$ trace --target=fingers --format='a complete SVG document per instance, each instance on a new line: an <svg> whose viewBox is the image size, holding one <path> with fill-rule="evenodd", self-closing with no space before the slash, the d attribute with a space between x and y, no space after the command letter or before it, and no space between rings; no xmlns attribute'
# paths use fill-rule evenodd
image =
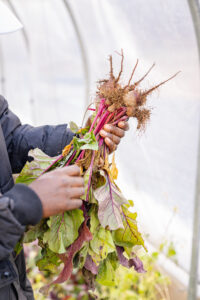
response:
<svg viewBox="0 0 200 300"><path fill-rule="evenodd" d="M104 127L104 131L106 131L106 132L111 134L120 138L124 137L124 130L116 126L109 124L110 125L106 124Z"/></svg>
<svg viewBox="0 0 200 300"><path fill-rule="evenodd" d="M64 176L62 183L63 181L63 186L68 187L84 187L84 180L83 178L79 176L78 177L72 176L74 177L70 176L66 176L65 178Z"/></svg>
<svg viewBox="0 0 200 300"><path fill-rule="evenodd" d="M64 168L66 172L69 176L80 176L80 167L78 167L78 166L74 164L75 165L68 166Z"/></svg>
<svg viewBox="0 0 200 300"><path fill-rule="evenodd" d="M78 166L74 164L74 165L69 166L56 170L61 175L76 176L80 176L80 167L78 167Z"/></svg>
<svg viewBox="0 0 200 300"><path fill-rule="evenodd" d="M121 139L124 135L125 133L124 129L122 129L124 126L124 124L120 124L122 125L122 128L117 127L110 124L106 124L102 130L100 131L100 135L104 138L105 142L108 147L111 153L117 149L117 145L119 144Z"/></svg>
<svg viewBox="0 0 200 300"><path fill-rule="evenodd" d="M108 147L110 151L110 153L116 150L117 148L117 146L113 141L106 137L105 140L105 142Z"/></svg>
<svg viewBox="0 0 200 300"><path fill-rule="evenodd" d="M105 142L106 140L106 139L110 139L110 141L115 143L117 146L120 142L120 137L116 135L111 133L104 130L102 130L101 129L100 134L104 139L105 137Z"/></svg>
<svg viewBox="0 0 200 300"><path fill-rule="evenodd" d="M119 127L125 131L128 131L129 129L129 123L128 122L124 122L122 121L118 123L118 127Z"/></svg>
<svg viewBox="0 0 200 300"><path fill-rule="evenodd" d="M124 137L125 133L129 128L129 126L128 122L127 122L122 121L118 123L118 126L115 126L110 124L106 124L104 127L100 132L101 137L103 137L105 141L106 144L111 152L115 151L117 147L117 146L120 142L121 138Z"/></svg>
<svg viewBox="0 0 200 300"><path fill-rule="evenodd" d="M85 194L85 188L83 187L71 187L67 192L67 196L71 198L71 199L75 199L79 198Z"/></svg>
<svg viewBox="0 0 200 300"><path fill-rule="evenodd" d="M67 205L67 210L71 210L76 209L81 207L83 203L82 200L78 199L73 199L73 200L68 202Z"/></svg>

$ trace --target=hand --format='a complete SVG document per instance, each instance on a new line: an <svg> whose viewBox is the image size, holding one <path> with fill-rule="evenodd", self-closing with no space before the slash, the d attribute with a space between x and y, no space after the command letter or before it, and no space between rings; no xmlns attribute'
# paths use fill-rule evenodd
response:
<svg viewBox="0 0 200 300"><path fill-rule="evenodd" d="M73 165L52 171L43 175L30 184L29 187L33 189L39 197L42 203L43 211L43 217L47 217L61 213L65 211L74 209L78 208L82 205L82 201L80 198L85 192L84 185L84 181L80 174L80 169L77 165Z"/></svg>
<svg viewBox="0 0 200 300"><path fill-rule="evenodd" d="M111 153L116 150L118 145L120 142L122 137L124 137L125 133L129 128L129 124L126 122L125 122L122 121L118 123L118 127L110 124L106 124L102 130L100 132L101 137L103 137L107 146L108 146L110 153Z"/></svg>

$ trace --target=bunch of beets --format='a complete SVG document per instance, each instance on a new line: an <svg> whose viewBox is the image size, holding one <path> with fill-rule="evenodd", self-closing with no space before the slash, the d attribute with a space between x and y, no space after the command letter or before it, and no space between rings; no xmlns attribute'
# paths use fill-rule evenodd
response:
<svg viewBox="0 0 200 300"><path fill-rule="evenodd" d="M17 183L29 184L44 173L73 164L79 164L85 183L85 194L82 208L66 212L43 220L36 227L28 227L23 242L31 242L37 239L41 250L41 254L36 263L40 270L47 270L58 276L52 283L61 283L69 279L74 268L81 269L89 288L95 287L95 281L103 285L115 285L115 272L120 264L127 268L133 267L138 272L145 272L142 263L133 250L137 244L145 248L143 239L138 230L136 219L138 215L132 211L133 203L124 197L115 182L118 173L113 155L112 163L108 162L109 150L99 133L106 123L117 126L120 121L126 121L131 117L137 118L137 129L143 129L150 117L150 110L145 107L148 95L176 75L146 91L142 91L138 87L141 82L148 74L154 65L149 70L141 79L132 84L132 79L139 60L137 61L127 85L122 86L119 82L123 69L124 56L121 52L121 70L116 78L113 73L112 55L110 59L110 74L109 79L99 81L94 106L87 109L92 112L90 126L80 128L72 121L70 126L75 135L71 143L64 148L62 153L59 157L53 158L46 155L39 149L30 150L29 155L33 157L33 161L27 162L17 179ZM59 275L56 273L63 267ZM50 284L44 288L49 288Z"/></svg>

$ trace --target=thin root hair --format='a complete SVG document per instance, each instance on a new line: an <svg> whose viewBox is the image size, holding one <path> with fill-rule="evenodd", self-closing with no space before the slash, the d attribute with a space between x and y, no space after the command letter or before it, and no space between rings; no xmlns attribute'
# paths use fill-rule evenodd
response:
<svg viewBox="0 0 200 300"><path fill-rule="evenodd" d="M118 83L119 80L123 71L123 66L124 58L123 49L121 49L121 54L117 52L117 54L118 54L122 57L121 60L121 66L120 71L117 78L116 77L115 83Z"/></svg>
<svg viewBox="0 0 200 300"><path fill-rule="evenodd" d="M153 64L145 74L142 78L135 83L134 82L134 87L138 86L148 75L154 67L155 65L155 63L153 63Z"/></svg>
<svg viewBox="0 0 200 300"><path fill-rule="evenodd" d="M146 96L153 92L154 90L158 88L162 85L174 78L182 71L179 71L172 76L166 80L162 82L155 86L143 93L142 92L142 96Z"/></svg>
<svg viewBox="0 0 200 300"><path fill-rule="evenodd" d="M113 66L112 55L109 56L110 66L110 78L114 79L113 68Z"/></svg>
<svg viewBox="0 0 200 300"><path fill-rule="evenodd" d="M134 74L136 69L139 62L138 58L134 67L129 80L128 83L124 88L124 90L129 87Z"/></svg>

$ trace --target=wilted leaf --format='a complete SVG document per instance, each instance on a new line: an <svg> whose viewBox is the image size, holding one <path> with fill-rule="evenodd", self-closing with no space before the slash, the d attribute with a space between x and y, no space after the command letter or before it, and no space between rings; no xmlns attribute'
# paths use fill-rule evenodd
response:
<svg viewBox="0 0 200 300"><path fill-rule="evenodd" d="M110 171L111 176L113 181L116 180L117 180L118 176L118 171L115 160L115 153L114 151L112 158L112 163Z"/></svg>
<svg viewBox="0 0 200 300"><path fill-rule="evenodd" d="M79 128L75 122L72 121L69 123L70 129L73 133L77 133L79 130Z"/></svg>
<svg viewBox="0 0 200 300"><path fill-rule="evenodd" d="M120 264L125 267L128 268L134 267L135 270L139 273L145 273L145 272L142 261L134 254L133 253L133 257L131 259L127 259L124 255L124 248L118 246L116 247L119 260Z"/></svg>
<svg viewBox="0 0 200 300"><path fill-rule="evenodd" d="M17 183L29 184L41 175L44 171L46 169L55 161L55 157L50 157L40 150L41 149L35 148L37 149L31 150L29 151L28 156L32 157L34 160L30 162L27 162L19 175L16 180L16 184Z"/></svg>
<svg viewBox="0 0 200 300"><path fill-rule="evenodd" d="M108 175L106 175L106 181L105 185L102 186L94 191L94 195L99 204L98 217L102 226L105 228L108 225L110 230L115 230L119 228L124 228L121 216L120 209L121 205L128 202L114 184L110 180Z"/></svg>
<svg viewBox="0 0 200 300"><path fill-rule="evenodd" d="M89 255L87 255L86 260L84 266L87 270L89 270L92 274L97 275L98 271L98 267L92 259L93 258Z"/></svg>

